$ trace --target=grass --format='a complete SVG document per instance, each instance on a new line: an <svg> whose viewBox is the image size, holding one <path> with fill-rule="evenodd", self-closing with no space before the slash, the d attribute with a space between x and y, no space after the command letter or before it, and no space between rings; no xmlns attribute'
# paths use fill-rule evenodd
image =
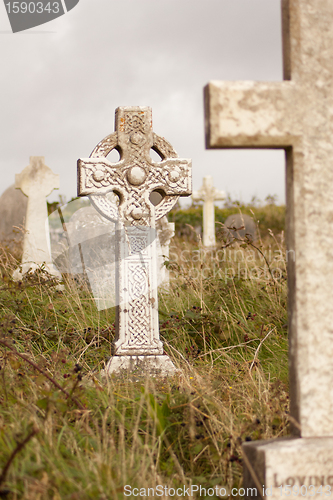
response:
<svg viewBox="0 0 333 500"><path fill-rule="evenodd" d="M288 380L286 296L287 291L283 241L271 233L260 242L236 241L231 245L219 239L218 250L207 252L196 239L174 239L167 264L172 277L169 291L160 293L159 304L160 330L166 351L182 372L170 378L155 378L132 374L104 379L100 373L108 356L114 335L114 309L98 311L87 287L68 278L63 291L57 290L54 281L42 270L18 283L11 281L11 271L17 264L15 257L3 248L0 257L2 276L0 284L0 498L34 500L70 500L135 498L124 494L124 486L150 489L160 485L167 489L200 484L207 489L219 486L240 488L242 484L242 442L288 435Z"/></svg>

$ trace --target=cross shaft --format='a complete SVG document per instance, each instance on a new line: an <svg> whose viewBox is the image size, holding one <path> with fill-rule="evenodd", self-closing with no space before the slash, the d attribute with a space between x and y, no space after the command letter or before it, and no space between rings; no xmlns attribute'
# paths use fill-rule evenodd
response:
<svg viewBox="0 0 333 500"><path fill-rule="evenodd" d="M88 195L97 210L105 217L116 222L116 339L113 345L113 353L118 356L154 356L163 354L163 345L159 338L157 283L157 259L155 221L166 214L174 205L179 197L191 194L191 160L179 159L171 145L164 139L153 133L151 108L142 107L121 107L116 110L116 131L104 139L98 144L89 158L78 160L78 196ZM105 158L113 148L120 152L120 162L112 163ZM155 207L150 200L150 194L157 190L162 196L161 202ZM119 196L119 206L108 200L107 194L112 191ZM150 156L150 149L154 149L161 156L161 162L154 162Z"/></svg>
<svg viewBox="0 0 333 500"><path fill-rule="evenodd" d="M332 166L333 140L333 2L329 0L283 0L284 82L210 82L205 89L206 129L207 148L282 148L286 149L287 179L287 238L288 252L290 389L291 413L300 426L303 437L332 435L333 423L333 371L331 367L333 356L333 309L331 304L333 273L333 232L330 228L333 220L333 171Z"/></svg>

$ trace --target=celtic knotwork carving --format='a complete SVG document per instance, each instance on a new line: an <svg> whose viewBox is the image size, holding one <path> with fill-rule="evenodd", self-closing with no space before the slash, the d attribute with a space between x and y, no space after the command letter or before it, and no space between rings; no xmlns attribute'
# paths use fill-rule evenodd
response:
<svg viewBox="0 0 333 500"><path fill-rule="evenodd" d="M165 194L156 211L157 218L163 217L174 206L179 196L190 194L191 190L191 181L189 160L179 160L175 149L164 139L151 131L151 113L145 108L135 108L131 111L120 107L117 112L117 129L115 133L108 136L97 145L89 160L79 160L79 191L81 195L95 196L95 193L105 194L109 191L114 191L118 193L121 199L118 209L120 220L126 220L130 224L136 226L146 226L153 225L152 218L155 210L149 199L149 193L155 189L160 189ZM108 155L113 148L117 148L121 154L121 160L115 164L103 159ZM157 163L151 160L149 152L152 147L161 157L162 161ZM107 217L115 210L110 208L102 214ZM106 204L95 203L96 207L104 208Z"/></svg>
<svg viewBox="0 0 333 500"><path fill-rule="evenodd" d="M162 159L171 158L176 158L179 156L178 155L170 143L165 139L161 137L154 133L153 134L153 148L157 153L161 155Z"/></svg>
<svg viewBox="0 0 333 500"><path fill-rule="evenodd" d="M135 347L139 347L143 345L150 346L150 324L149 319L147 299L144 295L139 298L134 300L131 304L128 312L129 316L129 321L128 332L129 330L128 346Z"/></svg>
<svg viewBox="0 0 333 500"><path fill-rule="evenodd" d="M136 254L141 252L145 250L147 246L147 238L144 236L129 236L129 241L130 253L132 254Z"/></svg>
<svg viewBox="0 0 333 500"><path fill-rule="evenodd" d="M139 298L142 294L147 294L148 288L147 270L145 263L136 263L128 265L129 281L129 294L130 300Z"/></svg>
<svg viewBox="0 0 333 500"><path fill-rule="evenodd" d="M154 230L156 221L166 215L175 204L179 197L191 194L191 160L180 159L169 142L152 132L151 108L141 107L123 107L116 110L116 131L101 141L95 148L89 158L78 160L78 195L88 195L96 209L105 217L116 222L117 242L116 246L117 294L116 300L119 305L116 336L113 348L116 355L129 354L163 354L163 345L159 338L156 280L156 246ZM156 208L149 198L153 190L165 194ZM112 163L106 157L115 148L120 154L120 161ZM152 148L162 157L160 162L153 161L150 155ZM118 205L107 198L110 192L117 194L119 201Z"/></svg>
<svg viewBox="0 0 333 500"><path fill-rule="evenodd" d="M148 297L148 277L147 266L143 263L130 263L127 268L128 269L129 283L129 299L130 299L128 312L129 316L128 328L129 330L129 345L136 345L149 344L150 336L150 321Z"/></svg>
<svg viewBox="0 0 333 500"><path fill-rule="evenodd" d="M91 195L90 198L92 204L100 214L101 214L109 220L113 222L117 221L119 219L119 215L118 208L116 204L112 204L105 196L99 195Z"/></svg>
<svg viewBox="0 0 333 500"><path fill-rule="evenodd" d="M101 141L99 142L92 152L90 156L91 157L106 157L111 151L117 147L118 143L118 136L117 132L114 132L106 137Z"/></svg>
<svg viewBox="0 0 333 500"><path fill-rule="evenodd" d="M125 115L125 122L124 133L129 134L133 132L145 134L146 123L145 122L143 113L139 113L135 111L131 112L127 112Z"/></svg>
<svg viewBox="0 0 333 500"><path fill-rule="evenodd" d="M156 207L155 208L155 219L156 221L160 219L173 208L179 199L179 196L169 196L167 200L164 199L162 203Z"/></svg>

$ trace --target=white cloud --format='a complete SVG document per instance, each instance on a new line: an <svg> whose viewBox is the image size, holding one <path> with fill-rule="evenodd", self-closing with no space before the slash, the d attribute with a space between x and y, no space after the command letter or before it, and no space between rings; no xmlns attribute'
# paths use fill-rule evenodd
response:
<svg viewBox="0 0 333 500"><path fill-rule="evenodd" d="M26 166L31 155L44 155L47 165L60 175L62 192L69 198L76 195L76 159L89 154L99 140L114 130L114 109L120 105L152 105L155 132L166 137L173 145L180 156L193 158L194 189L201 185L203 175L212 174L219 189L228 190L246 201L256 194L263 199L268 194L278 194L282 201L284 196L283 153L278 151L206 151L204 145L203 88L210 79L234 79L277 80L282 79L279 0L96 0L92 1L82 0L68 14L28 32L13 35L0 33L0 55L2 62L2 73L0 79L1 126L2 146L0 158L2 185L0 192L14 182L14 175ZM0 30L8 30L8 21L1 19ZM0 14L6 16L4 9Z"/></svg>

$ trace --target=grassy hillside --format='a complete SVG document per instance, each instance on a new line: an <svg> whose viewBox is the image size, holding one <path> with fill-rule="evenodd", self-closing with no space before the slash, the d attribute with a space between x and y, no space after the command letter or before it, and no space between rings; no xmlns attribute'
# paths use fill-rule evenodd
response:
<svg viewBox="0 0 333 500"><path fill-rule="evenodd" d="M285 230L285 205L276 205L272 196L269 204L255 203L245 204L235 201L227 200L223 208L215 207L215 211L216 231L218 232L221 228L221 224L223 224L230 215L241 213L249 215L253 219L259 230L262 239L265 239L272 231L276 236ZM193 203L191 207L186 209L180 209L179 205L169 213L168 218L170 222L175 222L176 226L176 234L179 236L193 237L193 233L189 227L197 228L202 227L202 204Z"/></svg>
<svg viewBox="0 0 333 500"><path fill-rule="evenodd" d="M16 284L11 279L11 271L18 263L4 248L0 255L1 280L0 285L0 498L35 500L71 500L133 498L124 496L124 487L153 488L157 485L172 488L195 485L207 488L224 487L241 487L243 462L241 442L281 436L288 434L288 385L286 296L287 292L283 240L267 231L265 238L254 243L240 241L228 246L218 239L218 250L206 251L195 238L177 238L173 241L168 263L171 275L170 289L160 293L159 306L160 330L166 352L181 371L172 378L151 378L137 373L106 379L101 375L114 335L114 310L98 311L87 287L68 279L62 292L57 290L54 281L42 270ZM263 220L281 221L282 207L266 208ZM192 208L188 224L194 225ZM172 216L180 222L180 212L175 212ZM226 217L224 208L219 216Z"/></svg>

